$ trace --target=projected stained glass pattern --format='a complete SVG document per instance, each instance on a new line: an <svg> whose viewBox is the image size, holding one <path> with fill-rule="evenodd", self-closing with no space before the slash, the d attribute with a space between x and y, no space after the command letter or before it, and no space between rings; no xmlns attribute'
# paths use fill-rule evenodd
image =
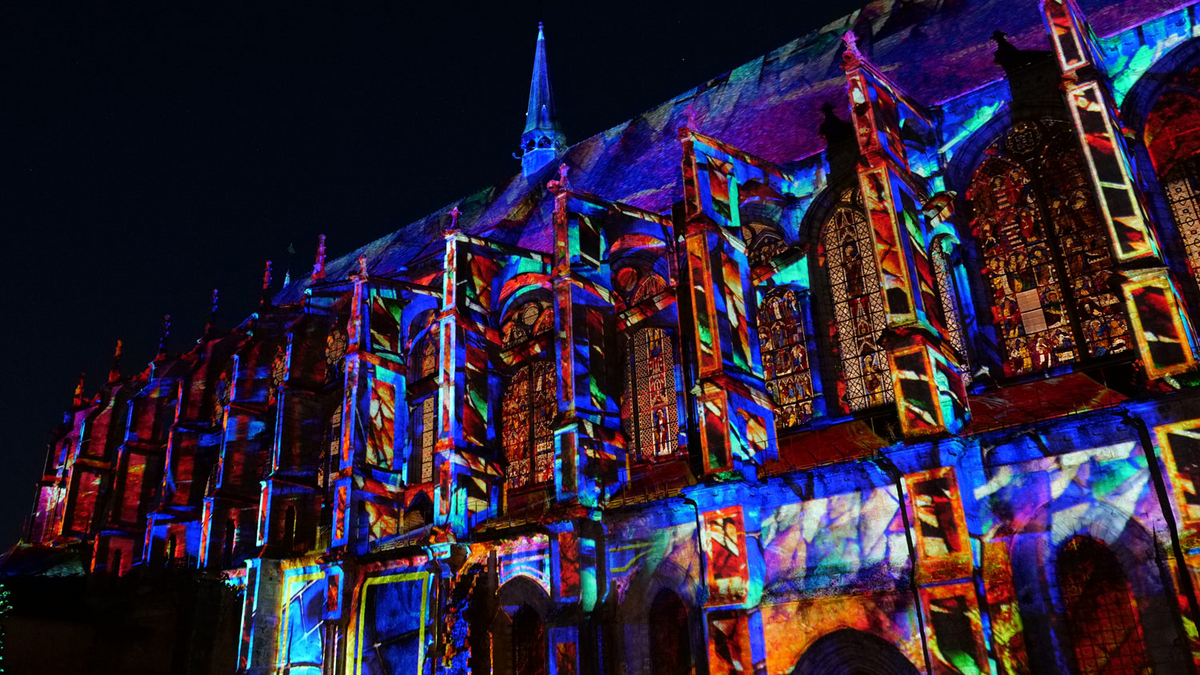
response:
<svg viewBox="0 0 1200 675"><path fill-rule="evenodd" d="M800 296L796 291L789 289L767 296L759 310L759 336L762 360L767 389L776 403L776 429L781 431L798 428L813 418L813 388L808 351L808 338Z"/></svg>
<svg viewBox="0 0 1200 675"><path fill-rule="evenodd" d="M632 424L632 437L636 439L638 459L645 461L674 454L677 448L678 426L677 392L672 342L668 332L659 328L645 328L637 331L630 341L631 362L628 370L626 400L629 404L626 417Z"/></svg>
<svg viewBox="0 0 1200 675"><path fill-rule="evenodd" d="M508 479L510 486L515 488L554 481L554 421L557 411L556 372L553 362L540 360L520 368L513 376L503 398L502 407L502 443L508 463Z"/></svg>

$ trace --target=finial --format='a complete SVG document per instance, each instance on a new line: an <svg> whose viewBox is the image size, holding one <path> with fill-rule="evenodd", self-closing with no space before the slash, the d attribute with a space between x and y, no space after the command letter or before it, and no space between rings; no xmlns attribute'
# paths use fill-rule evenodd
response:
<svg viewBox="0 0 1200 675"><path fill-rule="evenodd" d="M326 238L324 234L320 234L318 240L318 244L315 262L311 277L312 282L325 278L325 269L326 253L325 240Z"/></svg>
<svg viewBox="0 0 1200 675"><path fill-rule="evenodd" d="M368 275L367 268L367 260L365 254L360 254L357 259L358 270L357 274L364 279L366 279Z"/></svg>
<svg viewBox="0 0 1200 675"><path fill-rule="evenodd" d="M77 385L74 391L73 400L73 407L81 407L84 403L84 393L86 372L81 372L79 378Z"/></svg>
<svg viewBox="0 0 1200 675"><path fill-rule="evenodd" d="M566 163L561 163L558 172L559 179L555 180L552 180L547 183L547 188L552 192L556 192L560 190L565 190L569 188L567 177L568 171L568 167Z"/></svg>
<svg viewBox="0 0 1200 675"><path fill-rule="evenodd" d="M850 29L845 32L842 37L847 52L850 52L856 55L861 54L857 45L858 38L853 29Z"/></svg>
<svg viewBox="0 0 1200 675"><path fill-rule="evenodd" d="M218 289L213 289L211 297L210 312L204 331L206 335L210 333L215 329L219 298Z"/></svg>
<svg viewBox="0 0 1200 675"><path fill-rule="evenodd" d="M546 52L546 43L543 24L539 23L525 125L521 138L519 152L513 156L522 160L522 172L525 177L531 177L557 158L566 148L566 141L557 120Z"/></svg>
<svg viewBox="0 0 1200 675"><path fill-rule="evenodd" d="M450 213L452 219L451 226L452 229L458 231L458 223L459 217L461 213L460 209L455 205L449 213Z"/></svg>
<svg viewBox="0 0 1200 675"><path fill-rule="evenodd" d="M120 370L121 361L123 346L123 341L118 338L114 353L112 357L110 369L107 380L107 384L113 384L120 380L121 375Z"/></svg>
<svg viewBox="0 0 1200 675"><path fill-rule="evenodd" d="M167 314L163 316L163 328L155 360L160 360L166 357L167 351L167 346L170 332L171 322L171 314Z"/></svg>
<svg viewBox="0 0 1200 675"><path fill-rule="evenodd" d="M272 279L272 261L270 260L265 261L265 262L262 286L262 296L260 304L264 305L268 304L270 297L270 287Z"/></svg>

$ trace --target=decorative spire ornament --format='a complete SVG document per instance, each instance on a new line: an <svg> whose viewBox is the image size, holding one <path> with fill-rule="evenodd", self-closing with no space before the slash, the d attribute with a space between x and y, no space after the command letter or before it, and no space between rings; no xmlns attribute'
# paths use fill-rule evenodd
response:
<svg viewBox="0 0 1200 675"><path fill-rule="evenodd" d="M123 346L123 340L117 339L115 350L112 357L110 369L107 380L107 384L111 385L120 380L121 376L120 369Z"/></svg>
<svg viewBox="0 0 1200 675"><path fill-rule="evenodd" d="M78 382L73 395L73 407L82 407L84 404L84 395L86 372L81 372L79 378Z"/></svg>
<svg viewBox="0 0 1200 675"><path fill-rule="evenodd" d="M260 305L265 306L270 303L270 288L272 280L272 261L268 259L265 263L262 285L262 295Z"/></svg>
<svg viewBox="0 0 1200 675"><path fill-rule="evenodd" d="M156 361L165 359L167 355L167 347L170 333L171 321L171 315L167 314L163 316L163 328L155 360Z"/></svg>
<svg viewBox="0 0 1200 675"><path fill-rule="evenodd" d="M325 245L326 235L320 234L318 238L318 246L314 266L310 278L314 282L325 278L326 246Z"/></svg>

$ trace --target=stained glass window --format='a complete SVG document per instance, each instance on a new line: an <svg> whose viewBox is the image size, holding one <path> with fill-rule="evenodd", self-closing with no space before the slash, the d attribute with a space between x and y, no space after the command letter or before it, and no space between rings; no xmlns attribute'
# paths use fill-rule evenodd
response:
<svg viewBox="0 0 1200 675"><path fill-rule="evenodd" d="M959 299L948 247L949 241L943 238L936 241L932 248L931 260L938 289L940 302L945 325L951 346L959 357L961 366L967 367L966 335L958 305Z"/></svg>
<svg viewBox="0 0 1200 675"><path fill-rule="evenodd" d="M1152 671L1129 584L1116 557L1107 546L1090 537L1076 536L1065 543L1059 553L1057 568L1058 583L1066 614L1066 621L1071 642L1076 674L1081 675L1141 675Z"/></svg>
<svg viewBox="0 0 1200 675"><path fill-rule="evenodd" d="M553 361L539 360L520 368L513 376L502 400L502 444L508 464L508 480L511 487L517 488L532 484L552 482L554 477L554 421L557 410L556 373Z"/></svg>
<svg viewBox="0 0 1200 675"><path fill-rule="evenodd" d="M412 432L412 453L408 471L410 484L427 483L433 481L433 456L436 443L436 422L437 394L427 397L413 407L411 428Z"/></svg>
<svg viewBox="0 0 1200 675"><path fill-rule="evenodd" d="M813 392L804 316L800 296L792 289L768 295L759 309L759 337L766 385L777 406L775 419L776 428L780 431L797 428L813 418Z"/></svg>
<svg viewBox="0 0 1200 675"><path fill-rule="evenodd" d="M630 341L630 360L627 375L624 417L637 447L636 456L643 460L672 455L677 449L678 423L677 393L672 342L668 333L660 328L643 328L635 333Z"/></svg>
<svg viewBox="0 0 1200 675"><path fill-rule="evenodd" d="M1089 357L1122 352L1129 348L1128 325L1121 304L1108 285L1113 270L1106 231L1070 127L1060 123L1021 122L989 149L988 156L976 172L967 195L976 210L972 228L986 261L984 275L991 292L992 310L1001 343L1006 376L1022 375L1078 360L1080 354L1070 312L1079 323Z"/></svg>
<svg viewBox="0 0 1200 675"><path fill-rule="evenodd" d="M537 301L530 301L522 304L510 311L501 326L501 348L506 349L523 344L532 338L552 331L554 320L552 308L548 304Z"/></svg>
<svg viewBox="0 0 1200 675"><path fill-rule="evenodd" d="M769 262L787 247L782 231L778 224L782 211L779 201L761 201L742 204L739 212L742 238L747 247L747 254L750 264L754 266L765 264Z"/></svg>
<svg viewBox="0 0 1200 675"><path fill-rule="evenodd" d="M1189 267L1194 277L1200 280L1200 157L1192 157L1176 165L1168 174L1164 181L1167 198L1182 242L1187 256Z"/></svg>
<svg viewBox="0 0 1200 675"><path fill-rule="evenodd" d="M415 382L437 373L438 367L438 332L435 327L419 338L413 346L410 357L409 369L410 375L409 380Z"/></svg>
<svg viewBox="0 0 1200 675"><path fill-rule="evenodd" d="M873 242L859 190L855 188L844 193L823 231L822 240L824 262L827 272L834 316L835 341L840 353L841 377L839 382L840 398L846 410L855 411L871 408L895 400L887 355L880 341L885 324L885 307L873 250Z"/></svg>

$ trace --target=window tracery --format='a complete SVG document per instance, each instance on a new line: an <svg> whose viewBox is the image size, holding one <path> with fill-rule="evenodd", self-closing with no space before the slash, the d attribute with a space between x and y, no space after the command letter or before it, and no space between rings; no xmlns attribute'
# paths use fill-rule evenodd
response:
<svg viewBox="0 0 1200 675"><path fill-rule="evenodd" d="M1129 349L1128 326L1121 304L1109 286L1112 264L1106 232L1070 128L1059 122L1021 122L988 150L989 156L976 171L967 194L976 212L972 227L986 262L983 273L991 292L992 310L1000 340L1006 376L1017 376L1076 361L1080 358L1079 336L1088 356L1097 357ZM1076 320L1081 328L1078 337L1071 321Z"/></svg>
<svg viewBox="0 0 1200 675"><path fill-rule="evenodd" d="M1090 537L1076 536L1065 543L1059 554L1057 569L1059 587L1065 608L1076 671L1080 675L1139 675L1152 669L1136 611L1134 599L1127 579L1112 551L1102 543Z"/></svg>
<svg viewBox="0 0 1200 675"><path fill-rule="evenodd" d="M416 341L411 352L409 365L410 381L416 382L436 374L438 369L438 332L435 327L431 329Z"/></svg>
<svg viewBox="0 0 1200 675"><path fill-rule="evenodd" d="M543 303L536 300L531 300L520 305L508 313L507 318L501 323L501 348L507 349L521 345L533 338L552 331L554 322L553 311L549 304Z"/></svg>
<svg viewBox="0 0 1200 675"><path fill-rule="evenodd" d="M840 397L847 411L859 411L893 401L894 395L887 354L880 342L886 323L885 309L869 224L865 216L860 191L855 188L845 192L825 226L822 235L823 257L827 272L834 316L833 332L840 355L841 374Z"/></svg>
<svg viewBox="0 0 1200 675"><path fill-rule="evenodd" d="M502 402L502 444L508 464L508 479L510 487L517 488L554 481L554 421L557 410L556 375L554 363L548 360L538 360L517 370L504 394Z"/></svg>
<svg viewBox="0 0 1200 675"><path fill-rule="evenodd" d="M741 235L747 247L747 254L750 264L754 266L765 264L781 253L787 246L782 230L778 224L782 208L775 202L753 202L744 204L740 208Z"/></svg>
<svg viewBox="0 0 1200 675"><path fill-rule="evenodd" d="M799 428L813 418L813 391L807 341L807 330L800 296L792 289L770 295L763 301L759 311L759 335L764 373L767 389L777 405L775 420L777 431Z"/></svg>
<svg viewBox="0 0 1200 675"><path fill-rule="evenodd" d="M433 394L424 398L420 403L413 407L411 428L413 436L412 440L412 455L408 472L409 484L428 483L433 480L433 456L437 439L436 424L437 394Z"/></svg>
<svg viewBox="0 0 1200 675"><path fill-rule="evenodd" d="M945 238L936 240L932 248L931 260L937 285L942 312L949 342L959 357L961 365L966 366L967 354L966 334L959 309L959 296L948 249L949 243Z"/></svg>
<svg viewBox="0 0 1200 675"><path fill-rule="evenodd" d="M637 447L637 457L643 460L672 455L677 450L678 414L673 348L669 333L661 328L643 328L635 333L630 341L630 361L627 371L625 417Z"/></svg>
<svg viewBox="0 0 1200 675"><path fill-rule="evenodd" d="M1200 156L1195 156L1178 163L1169 172L1163 182L1166 195L1177 229L1187 257L1188 266L1194 278L1200 279Z"/></svg>

